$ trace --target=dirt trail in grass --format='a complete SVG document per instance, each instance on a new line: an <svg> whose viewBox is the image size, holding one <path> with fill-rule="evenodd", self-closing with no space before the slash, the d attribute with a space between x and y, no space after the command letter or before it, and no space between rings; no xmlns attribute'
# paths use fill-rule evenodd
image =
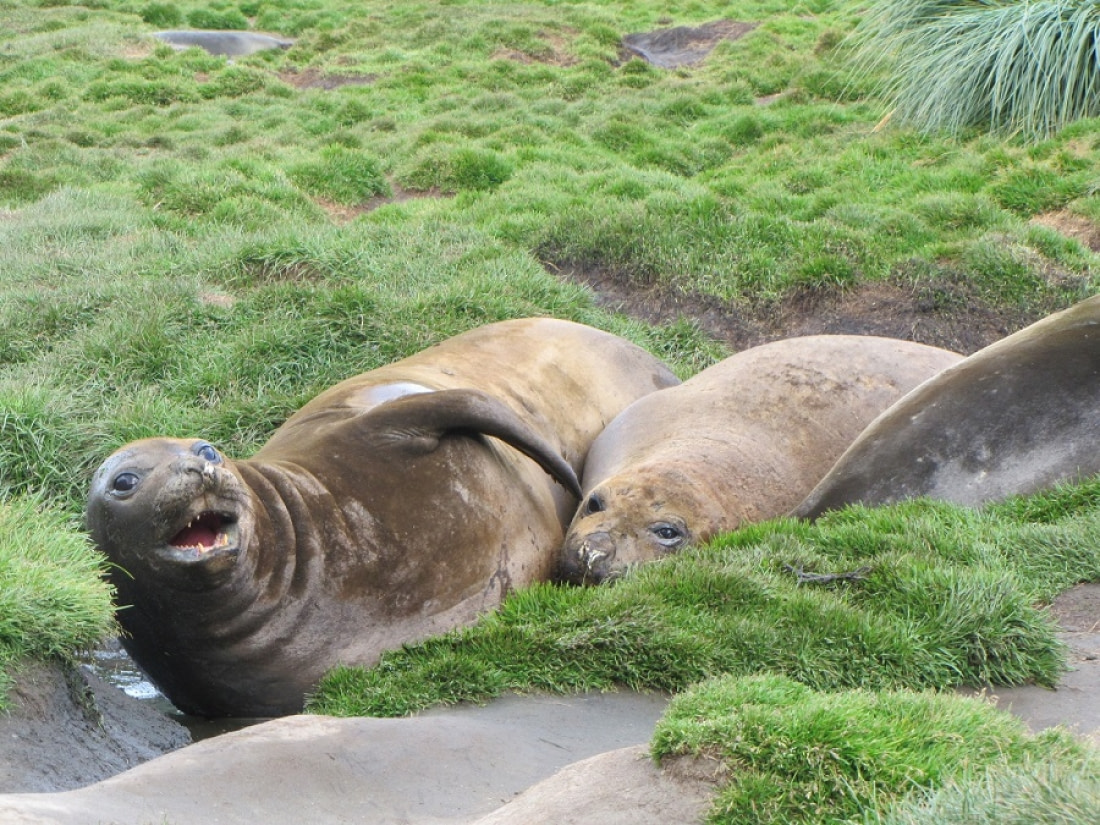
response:
<svg viewBox="0 0 1100 825"><path fill-rule="evenodd" d="M903 271L884 281L863 281L845 286L811 286L776 301L735 303L669 286L643 284L622 273L565 261L546 261L546 267L560 277L590 286L602 307L658 325L684 318L694 320L701 328L736 351L782 338L816 334L862 334L898 338L944 348L969 355L1063 307L1029 302L1022 306L998 305L985 298L980 287L949 267L916 278ZM1095 251L1100 251L1100 226L1080 216L1060 211L1037 215L1032 222L1058 232ZM1063 281L1065 274L1052 270L1047 276L1052 283Z"/></svg>
<svg viewBox="0 0 1100 825"><path fill-rule="evenodd" d="M946 275L939 280L916 287L897 281L864 282L844 288L805 289L773 303L741 306L712 297L660 286L642 287L611 271L566 265L550 267L568 280L587 285L595 292L599 306L658 325L684 318L695 321L707 333L736 351L782 338L819 334L846 334L875 335L908 340L970 354L1044 317L1049 310L997 307L983 301L969 284Z"/></svg>

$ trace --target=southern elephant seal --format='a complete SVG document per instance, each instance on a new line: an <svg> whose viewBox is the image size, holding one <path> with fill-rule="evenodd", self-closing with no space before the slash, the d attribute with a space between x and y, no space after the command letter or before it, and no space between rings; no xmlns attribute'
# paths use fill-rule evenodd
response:
<svg viewBox="0 0 1100 825"><path fill-rule="evenodd" d="M1100 474L1100 306L1099 295L1054 314L979 351L920 386L883 413L852 444L792 515L808 519L849 504L883 505L921 496L973 506L1019 494L1029 494L1063 481Z"/></svg>
<svg viewBox="0 0 1100 825"><path fill-rule="evenodd" d="M212 55L232 57L242 57L261 51L275 49L288 49L294 44L294 40L256 32L233 30L178 30L157 32L152 35L177 50L198 47Z"/></svg>
<svg viewBox="0 0 1100 825"><path fill-rule="evenodd" d="M916 385L961 359L959 354L911 342L869 336L821 335L787 339L745 350L697 374L680 385L639 399L622 412L593 443L583 472L583 500L564 542L557 577L568 581L596 583L619 574L626 565L656 558L744 524L782 515L798 503L873 418Z"/></svg>
<svg viewBox="0 0 1100 825"><path fill-rule="evenodd" d="M179 709L198 715L270 716L300 711L305 693L336 663L371 664L384 650L460 625L493 606L511 589L549 578L579 491L577 474L592 440L622 408L644 394L680 382L659 360L621 338L583 325L551 319L525 319L488 325L332 387L291 416L250 459L231 461L205 441L157 438L133 442L107 458L93 478L85 519L95 544L111 558L125 648Z"/></svg>

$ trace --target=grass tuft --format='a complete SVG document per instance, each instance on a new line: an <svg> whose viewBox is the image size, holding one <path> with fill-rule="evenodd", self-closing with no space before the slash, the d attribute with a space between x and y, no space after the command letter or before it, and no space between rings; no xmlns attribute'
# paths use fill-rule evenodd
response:
<svg viewBox="0 0 1100 825"><path fill-rule="evenodd" d="M869 814L865 821L870 825L922 825L926 823L964 823L971 825L1092 825L1100 805L1100 768L1095 753L1076 757L1050 759L1049 755L1028 759L1017 765L999 764L985 772L953 778L937 790L922 794L912 794L884 811Z"/></svg>
<svg viewBox="0 0 1100 825"><path fill-rule="evenodd" d="M860 28L858 59L864 74L887 72L881 86L892 102L895 121L924 130L942 130L957 136L977 128L1001 135L1020 134L1030 140L1043 140L1075 120L1100 115L1100 9L1090 0L1036 0L1032 3L989 0L876 0L865 15Z"/></svg>
<svg viewBox="0 0 1100 825"><path fill-rule="evenodd" d="M858 821L861 815L925 789L934 789L990 766L1001 768L1045 762L1065 770L1099 767L1097 756L1063 730L1053 729L1033 737L1018 719L980 700L951 695L893 690L876 693L860 690L837 692L814 691L785 677L766 675L737 679L728 677L705 682L673 698L665 717L657 723L652 746L654 757L705 756L716 759L726 768L728 779L715 798L708 821L714 823L833 823ZM921 822L965 821L934 817Z"/></svg>
<svg viewBox="0 0 1100 825"><path fill-rule="evenodd" d="M71 656L74 651L88 648L115 631L111 589L103 577L106 560L93 551L85 537L74 530L71 519L59 510L46 506L36 496L20 496L0 502L0 709L7 706L6 694L10 684L9 670L22 657L46 658Z"/></svg>

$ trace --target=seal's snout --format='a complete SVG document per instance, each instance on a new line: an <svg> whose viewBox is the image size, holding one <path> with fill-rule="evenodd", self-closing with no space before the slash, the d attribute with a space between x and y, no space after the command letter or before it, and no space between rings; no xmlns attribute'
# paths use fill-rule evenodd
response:
<svg viewBox="0 0 1100 825"><path fill-rule="evenodd" d="M199 487L202 492L218 492L227 484L229 472L215 463L191 456L187 456L180 459L176 466L182 478L189 479L188 483Z"/></svg>
<svg viewBox="0 0 1100 825"><path fill-rule="evenodd" d="M612 577L613 572L612 563L616 555L614 543L609 533L603 531L588 534L567 543L559 567L558 578L563 581L576 584L598 584Z"/></svg>

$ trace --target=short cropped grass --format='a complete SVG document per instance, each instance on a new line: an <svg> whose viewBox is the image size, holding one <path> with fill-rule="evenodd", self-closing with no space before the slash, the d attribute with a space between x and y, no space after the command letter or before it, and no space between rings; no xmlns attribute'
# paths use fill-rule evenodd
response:
<svg viewBox="0 0 1100 825"><path fill-rule="evenodd" d="M749 527L694 550L640 567L611 587L577 588L543 585L517 593L475 625L386 654L373 669L338 667L327 676L307 706L315 712L348 715L402 715L434 704L485 700L508 690L632 689L678 691L715 674L781 673L817 689L947 688L959 685L1054 684L1064 669L1064 651L1043 604L1075 582L1100 578L1100 553L1090 538L1100 524L1099 482L1060 488L1028 505L1013 501L981 512L928 501L877 509L851 508L811 524L782 520ZM813 582L811 576L838 575L842 578Z"/></svg>
<svg viewBox="0 0 1100 825"><path fill-rule="evenodd" d="M33 497L17 497L0 503L0 711L7 707L12 667L23 658L67 658L76 651L93 646L115 631L111 589L102 577L106 567L103 558L91 552L87 539L73 529L72 521L57 509L48 507Z"/></svg>
<svg viewBox="0 0 1100 825"><path fill-rule="evenodd" d="M705 682L674 698L654 734L652 747L655 757L688 756L715 759L727 772L706 821L742 825L773 823L908 822L1018 822L1016 810L985 796L987 806L1011 818L978 819L966 808L941 803L933 809L919 808L921 819L879 819L876 811L953 783L965 783L990 771L1028 772L1042 765L1048 775L1077 777L1094 788L1100 755L1058 728L1032 736L1021 721L983 701L951 695L908 691L815 691L784 676L758 676L739 679L728 677ZM1029 821L1055 822L1056 810L1047 809L1044 817ZM1078 794L1068 787L1058 795L1064 798ZM1038 814L1038 799L1033 799L1029 808ZM1083 779L1090 770L1093 780ZM1013 792L1021 800L1020 787Z"/></svg>
<svg viewBox="0 0 1100 825"><path fill-rule="evenodd" d="M314 395L342 379L388 363L475 326L518 316L551 315L601 326L639 341L687 375L725 353L688 321L655 328L600 312L582 289L556 280L528 257L472 228L439 225L427 238L414 228L359 224L347 229L323 226L253 235L228 229L210 233L207 245L181 244L127 210L126 199L106 197L97 202L75 190L61 190L28 210L21 228L0 221L0 268L16 274L0 307L0 493L41 492L76 514L82 510L91 472L109 453L128 440L151 435L202 435L238 458L251 454L287 416ZM60 250L47 266L35 250L54 244ZM103 240L90 248L72 239L94 235Z"/></svg>
<svg viewBox="0 0 1100 825"><path fill-rule="evenodd" d="M1095 289L1092 252L1075 242L1059 249L1037 241L1027 219L1060 208L1083 214L1095 209L1096 126L1082 109L1071 127L1032 147L1018 141L970 140L874 128L890 104L871 94L875 81L853 69L846 40L865 11L855 0L704 2L674 7L654 1L624 3L370 3L324 0L308 4L143 4L104 0L91 9L7 0L3 7L11 44L0 80L0 205L21 212L69 185L137 198L134 213L180 243L208 244L227 227L254 234L276 227L307 233L320 224L351 219L405 226L425 237L454 221L513 245L549 267L611 270L627 281L758 309L808 289L842 289L889 278L910 286L912 272L957 272L963 279L1029 284L1027 306L993 292L988 300L1038 316ZM623 35L723 19L756 25L739 40L719 43L705 62L673 70L656 68L622 49ZM188 25L216 19L297 38L293 48L232 60L154 43L149 34L172 18Z"/></svg>

